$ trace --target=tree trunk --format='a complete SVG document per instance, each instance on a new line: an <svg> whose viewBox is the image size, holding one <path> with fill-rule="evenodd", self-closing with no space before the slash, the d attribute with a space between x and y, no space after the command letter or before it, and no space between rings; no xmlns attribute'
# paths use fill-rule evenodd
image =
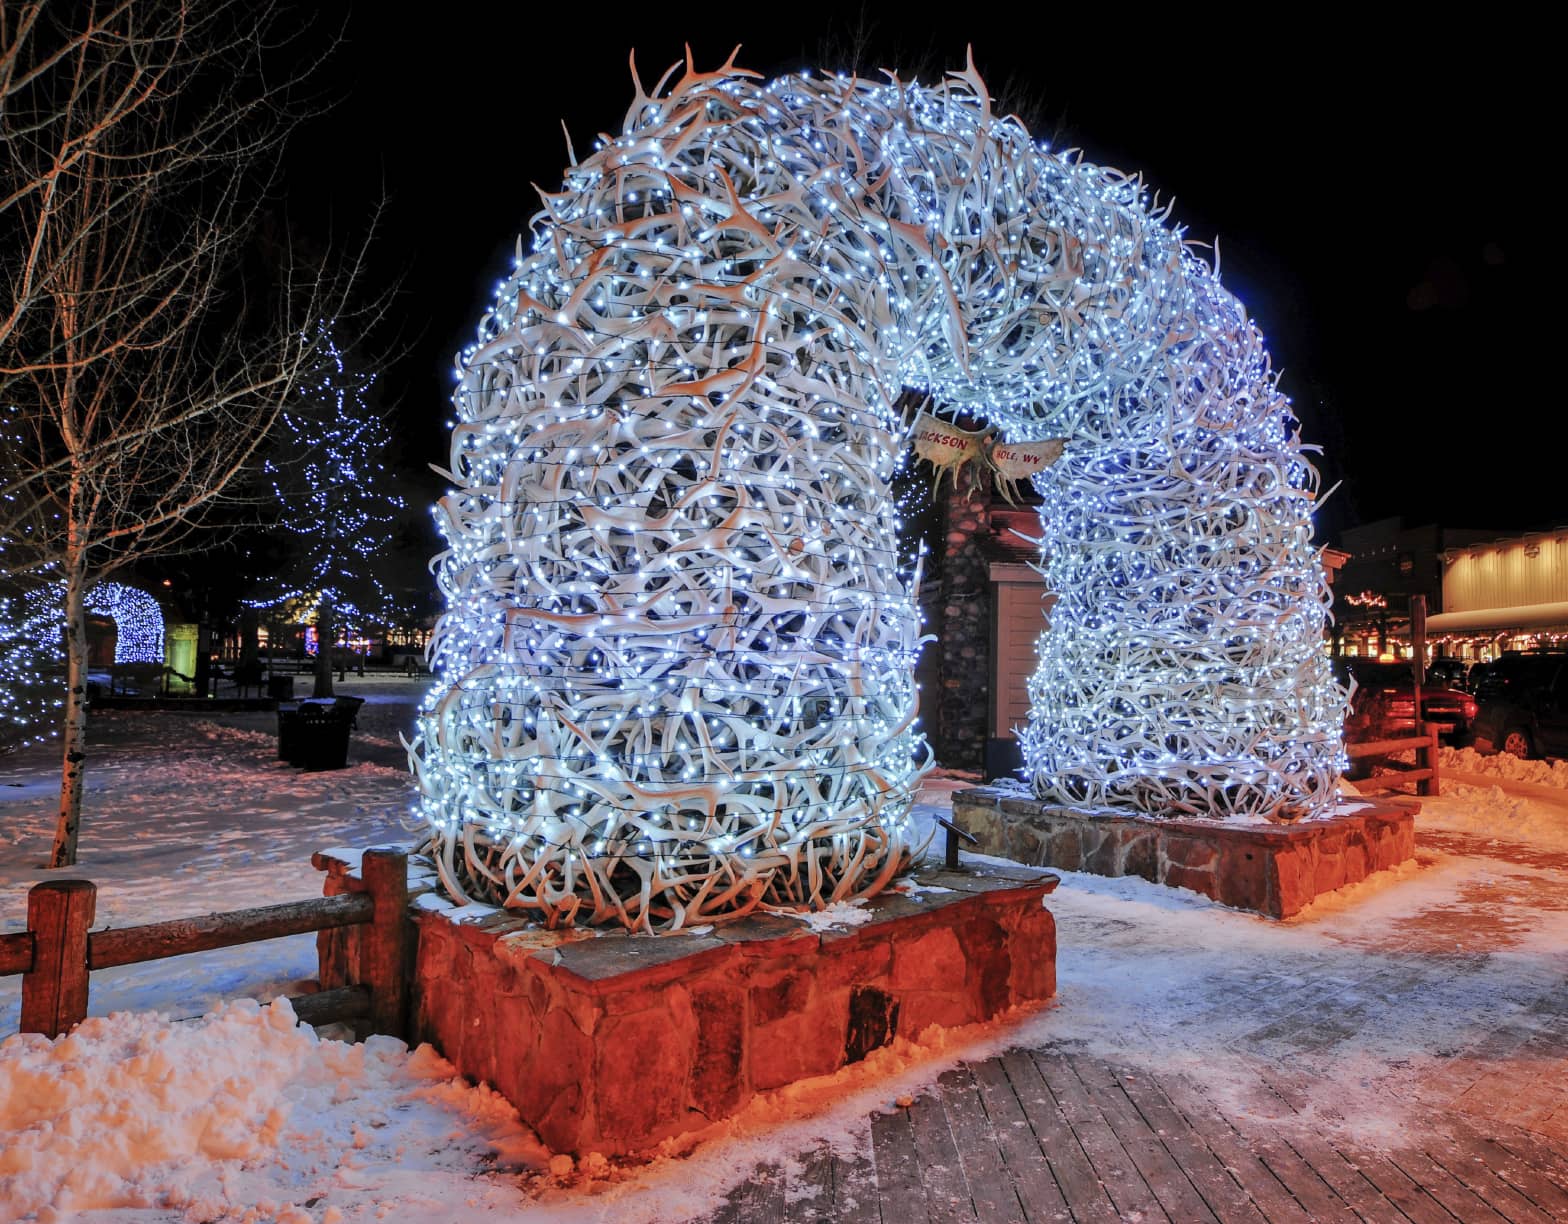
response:
<svg viewBox="0 0 1568 1224"><path fill-rule="evenodd" d="M330 596L323 596L318 606L316 623L318 648L315 666L315 682L313 696L317 698L330 698L334 697L332 667L333 644L335 637L334 608Z"/></svg>
<svg viewBox="0 0 1568 1224"><path fill-rule="evenodd" d="M241 611L240 652L239 663L247 665L259 663L259 617L256 608L246 607Z"/></svg>
<svg viewBox="0 0 1568 1224"><path fill-rule="evenodd" d="M88 653L85 606L86 580L85 567L80 560L67 564L63 612L66 635L67 676L62 728L63 765L57 826L49 863L50 868L72 866L76 864L86 756L87 686Z"/></svg>

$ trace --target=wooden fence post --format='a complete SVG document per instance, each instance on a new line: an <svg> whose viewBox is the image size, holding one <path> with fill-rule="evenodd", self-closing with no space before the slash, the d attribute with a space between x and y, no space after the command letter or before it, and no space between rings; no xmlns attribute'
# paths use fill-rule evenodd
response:
<svg viewBox="0 0 1568 1224"><path fill-rule="evenodd" d="M20 1023L20 1031L40 1033L54 1039L86 1018L89 985L88 934L95 917L96 887L91 881L76 879L46 881L33 886L28 895L28 926L34 937L33 969L23 975Z"/></svg>
<svg viewBox="0 0 1568 1224"><path fill-rule="evenodd" d="M1421 779L1417 785L1417 793L1422 796L1436 797L1440 795L1438 726L1434 723L1425 724L1428 742L1422 752L1425 757L1425 765L1431 772L1429 776Z"/></svg>
<svg viewBox="0 0 1568 1224"><path fill-rule="evenodd" d="M364 929L360 949L360 977L371 992L370 1030L375 1033L404 1037L406 1029L407 987L404 960L405 933L407 921L407 853L399 850L371 849L363 854L360 874L374 902L374 916L371 925Z"/></svg>

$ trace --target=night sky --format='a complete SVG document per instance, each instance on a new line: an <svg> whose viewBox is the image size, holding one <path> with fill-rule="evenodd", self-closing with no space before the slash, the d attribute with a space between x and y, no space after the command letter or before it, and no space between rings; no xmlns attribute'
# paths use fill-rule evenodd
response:
<svg viewBox="0 0 1568 1224"><path fill-rule="evenodd" d="M909 6L868 7L857 19L764 3L721 5L429 5L412 25L382 5L323 6L318 33L341 20L344 41L314 82L338 101L299 131L287 155L287 205L294 225L341 234L364 222L383 191L387 201L372 265L372 289L403 277L390 316L402 339L383 383L393 393L413 496L438 495L442 484L421 468L445 461L452 353L469 341L522 228L538 206L531 182L555 190L565 163L562 118L582 155L600 131L617 131L631 97L629 49L649 87L690 40L699 69L716 67L741 42L740 64L769 75L812 64L825 69L918 65L922 80L962 63L967 42L992 91L1054 148L1082 147L1089 159L1144 173L1194 240L1220 239L1222 279L1260 322L1309 441L1323 446L1324 485L1345 482L1319 515L1320 536L1384 515L1503 530L1568 522L1562 503L1560 399L1536 364L1550 359L1523 274L1543 275L1542 241L1523 234L1554 216L1552 159L1539 148L1530 33L1471 16L1465 29L1372 32L1355 25L1295 29L1250 40L1235 23L1168 12L1151 23L1096 30L1088 9L1071 18L1044 6L1032 31L957 5L938 34Z"/></svg>

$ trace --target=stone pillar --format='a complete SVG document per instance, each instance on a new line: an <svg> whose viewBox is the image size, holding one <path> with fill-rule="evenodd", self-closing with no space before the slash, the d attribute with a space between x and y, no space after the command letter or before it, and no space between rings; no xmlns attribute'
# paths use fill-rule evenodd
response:
<svg viewBox="0 0 1568 1224"><path fill-rule="evenodd" d="M989 473L963 473L956 484L945 480L941 497L942 550L940 616L932 631L938 635L941 654L941 685L938 703L936 754L940 763L951 768L983 769L987 734L992 662L990 658L991 602L987 560L982 547L990 532L992 489Z"/></svg>

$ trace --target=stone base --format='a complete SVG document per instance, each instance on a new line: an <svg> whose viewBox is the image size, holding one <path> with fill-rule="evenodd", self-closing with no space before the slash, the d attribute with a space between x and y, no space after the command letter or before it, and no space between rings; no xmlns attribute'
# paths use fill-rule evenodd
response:
<svg viewBox="0 0 1568 1224"><path fill-rule="evenodd" d="M488 1083L508 1099L554 1152L633 1153L741 1110L756 1094L834 1071L901 1036L914 1039L932 1025L957 1026L989 1019L1016 1005L1044 1000L1055 992L1055 925L1043 901L1058 879L1038 869L988 865L977 871L922 871L910 889L885 893L849 912L870 915L863 923L819 930L796 918L767 914L688 933L654 937L575 930L550 932L505 910L468 922L431 892L425 866L410 864L415 924L411 1041L431 1041L467 1078ZM359 928L345 928L319 936L323 987L354 979ZM359 886L347 855L317 854L329 895Z"/></svg>
<svg viewBox="0 0 1568 1224"><path fill-rule="evenodd" d="M1277 918L1293 916L1318 896L1401 864L1414 856L1414 816L1420 805L1371 804L1348 814L1290 825L1264 825L1161 819L1128 813L1090 812L1042 802L1012 789L985 787L956 792L953 797L954 821L979 840L978 851L1020 862L1108 876L1136 875L1157 883L1194 890L1225 905Z"/></svg>

